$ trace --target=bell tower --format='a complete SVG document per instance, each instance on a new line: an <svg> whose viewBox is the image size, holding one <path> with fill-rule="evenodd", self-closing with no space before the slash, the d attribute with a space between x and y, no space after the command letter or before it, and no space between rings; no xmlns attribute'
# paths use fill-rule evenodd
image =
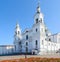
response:
<svg viewBox="0 0 60 62"><path fill-rule="evenodd" d="M17 23L15 28L15 32L14 37L15 35L15 40L16 40L20 39L20 41L22 37L21 34L21 30L18 23Z"/></svg>
<svg viewBox="0 0 60 62"><path fill-rule="evenodd" d="M39 54L41 50L42 51L43 46L45 41L45 30L44 17L42 12L41 11L40 5L40 1L38 1L38 5L36 9L36 12L34 16L34 20L33 31L34 35L33 36L34 39L32 40L35 42L31 43L35 45L32 47L36 49L39 50L38 52Z"/></svg>
<svg viewBox="0 0 60 62"><path fill-rule="evenodd" d="M44 17L42 13L41 12L40 5L40 1L38 1L38 5L36 11L34 18L34 22L35 24L40 23L44 23L43 20Z"/></svg>
<svg viewBox="0 0 60 62"><path fill-rule="evenodd" d="M15 50L16 52L20 52L21 50L21 44L22 46L21 42L22 44L21 40L22 40L21 30L18 23L17 23L15 28L14 39Z"/></svg>

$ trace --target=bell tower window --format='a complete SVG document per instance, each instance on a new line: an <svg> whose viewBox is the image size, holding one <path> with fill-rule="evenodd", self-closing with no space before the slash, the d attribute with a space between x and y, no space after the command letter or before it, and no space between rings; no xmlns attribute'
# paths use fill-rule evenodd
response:
<svg viewBox="0 0 60 62"><path fill-rule="evenodd" d="M18 33L19 34L20 34L19 30Z"/></svg>
<svg viewBox="0 0 60 62"><path fill-rule="evenodd" d="M17 32L14 33L17 35Z"/></svg>
<svg viewBox="0 0 60 62"><path fill-rule="evenodd" d="M38 23L38 17L36 20L36 23Z"/></svg>

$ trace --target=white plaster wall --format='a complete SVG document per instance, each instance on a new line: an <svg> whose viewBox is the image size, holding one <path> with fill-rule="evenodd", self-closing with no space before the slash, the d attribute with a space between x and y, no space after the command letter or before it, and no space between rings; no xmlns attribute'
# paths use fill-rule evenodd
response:
<svg viewBox="0 0 60 62"><path fill-rule="evenodd" d="M9 54L14 52L14 45L13 47L11 46L0 46L0 55L3 54ZM12 50L13 48L13 52Z"/></svg>

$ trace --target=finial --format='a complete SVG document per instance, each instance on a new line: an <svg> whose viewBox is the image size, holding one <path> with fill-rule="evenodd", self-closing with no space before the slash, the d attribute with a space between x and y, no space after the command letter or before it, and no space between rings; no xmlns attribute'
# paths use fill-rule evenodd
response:
<svg viewBox="0 0 60 62"><path fill-rule="evenodd" d="M19 24L17 19L16 26L19 27Z"/></svg>
<svg viewBox="0 0 60 62"><path fill-rule="evenodd" d="M38 0L37 12L38 13L40 13L40 0Z"/></svg>

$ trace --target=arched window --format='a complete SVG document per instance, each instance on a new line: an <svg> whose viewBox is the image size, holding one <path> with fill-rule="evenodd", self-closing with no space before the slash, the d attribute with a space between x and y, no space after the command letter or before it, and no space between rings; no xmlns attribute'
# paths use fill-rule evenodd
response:
<svg viewBox="0 0 60 62"><path fill-rule="evenodd" d="M27 30L26 32L28 32Z"/></svg>
<svg viewBox="0 0 60 62"><path fill-rule="evenodd" d="M20 40L19 45L21 45L21 41Z"/></svg>
<svg viewBox="0 0 60 62"><path fill-rule="evenodd" d="M51 41L50 37L49 40L50 41Z"/></svg>
<svg viewBox="0 0 60 62"><path fill-rule="evenodd" d="M36 23L38 23L38 17L36 20Z"/></svg>
<svg viewBox="0 0 60 62"><path fill-rule="evenodd" d="M28 46L28 42L26 42L26 46Z"/></svg>
<svg viewBox="0 0 60 62"><path fill-rule="evenodd" d="M38 47L38 41L36 39L35 44L36 48L35 46L36 50Z"/></svg>
<svg viewBox="0 0 60 62"><path fill-rule="evenodd" d="M36 45L38 45L38 41L36 39Z"/></svg>
<svg viewBox="0 0 60 62"><path fill-rule="evenodd" d="M18 33L19 34L20 34L19 30Z"/></svg>
<svg viewBox="0 0 60 62"><path fill-rule="evenodd" d="M28 40L28 35L26 35L26 40Z"/></svg>

